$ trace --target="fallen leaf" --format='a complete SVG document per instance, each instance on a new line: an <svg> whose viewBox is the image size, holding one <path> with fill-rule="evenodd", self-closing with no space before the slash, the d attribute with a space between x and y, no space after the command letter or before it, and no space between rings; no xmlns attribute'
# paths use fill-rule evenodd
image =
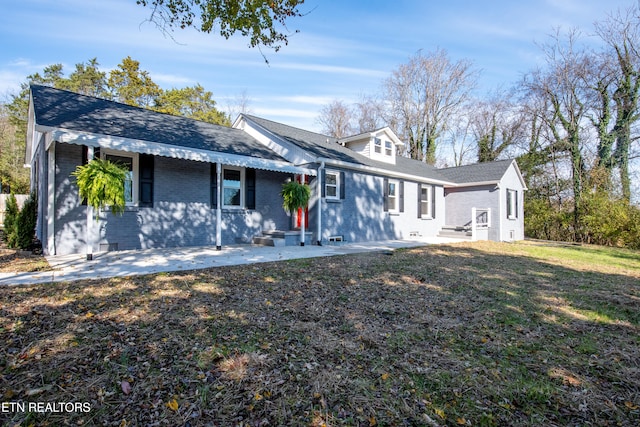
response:
<svg viewBox="0 0 640 427"><path fill-rule="evenodd" d="M174 412L178 410L179 405L176 399L174 399L166 403L166 406Z"/></svg>
<svg viewBox="0 0 640 427"><path fill-rule="evenodd" d="M121 388L123 393L126 395L130 394L131 390L131 386L129 382L127 381L122 381L121 384Z"/></svg>
<svg viewBox="0 0 640 427"><path fill-rule="evenodd" d="M384 373L381 375L381 379L385 381L389 378L390 374L388 373Z"/></svg>
<svg viewBox="0 0 640 427"><path fill-rule="evenodd" d="M444 420L446 418L446 414L445 414L444 410L436 408L437 409L434 409L435 412L440 418Z"/></svg>
<svg viewBox="0 0 640 427"><path fill-rule="evenodd" d="M457 424L460 425L465 425L466 423L466 422L465 418L461 417L458 417L456 420Z"/></svg>
<svg viewBox="0 0 640 427"><path fill-rule="evenodd" d="M369 419L369 426L372 427L376 426L377 425L377 421L376 421L375 417L371 416Z"/></svg>
<svg viewBox="0 0 640 427"><path fill-rule="evenodd" d="M635 410L639 408L639 406L638 405L634 405L633 403L629 401L625 401L625 405L628 409L633 410Z"/></svg>

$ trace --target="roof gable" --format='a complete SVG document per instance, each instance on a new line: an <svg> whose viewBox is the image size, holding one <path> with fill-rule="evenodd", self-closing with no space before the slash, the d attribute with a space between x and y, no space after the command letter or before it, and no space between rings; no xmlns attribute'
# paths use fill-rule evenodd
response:
<svg viewBox="0 0 640 427"><path fill-rule="evenodd" d="M419 181L428 181L446 184L451 184L449 180L440 174L438 169L417 160L396 156L396 163L392 164L371 159L341 145L336 138L304 130L251 115L242 114L239 119L243 118L267 130L274 135L312 154L316 161L323 161L346 167L352 166L376 171L381 174L393 176L407 176Z"/></svg>

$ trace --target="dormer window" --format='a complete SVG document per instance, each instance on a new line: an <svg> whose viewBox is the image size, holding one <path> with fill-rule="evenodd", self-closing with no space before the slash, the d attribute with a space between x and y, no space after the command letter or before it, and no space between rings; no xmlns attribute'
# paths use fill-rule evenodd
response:
<svg viewBox="0 0 640 427"><path fill-rule="evenodd" d="M381 154L382 152L382 140L379 138L375 138L374 141L374 152L378 154Z"/></svg>
<svg viewBox="0 0 640 427"><path fill-rule="evenodd" d="M388 156L392 156L393 154L392 149L392 145L391 141L385 141L385 155Z"/></svg>
<svg viewBox="0 0 640 427"><path fill-rule="evenodd" d="M387 157L393 157L393 145L391 141L387 140L383 140L376 137L373 141L373 147L374 155L379 155Z"/></svg>

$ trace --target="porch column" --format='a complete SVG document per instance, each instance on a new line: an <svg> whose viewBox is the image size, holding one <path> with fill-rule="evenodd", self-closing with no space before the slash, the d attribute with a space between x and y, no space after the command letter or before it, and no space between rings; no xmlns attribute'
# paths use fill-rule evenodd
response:
<svg viewBox="0 0 640 427"><path fill-rule="evenodd" d="M221 250L222 246L221 235L221 228L222 198L221 194L222 188L222 166L219 161L216 165L216 173L217 177L216 184L217 185L216 194L216 250Z"/></svg>
<svg viewBox="0 0 640 427"><path fill-rule="evenodd" d="M93 207L87 202L86 213L86 258L88 261L93 260L93 245L94 235L93 237L94 212ZM87 162L93 161L94 157L94 147L88 145L87 150Z"/></svg>
<svg viewBox="0 0 640 427"><path fill-rule="evenodd" d="M306 206L301 209L301 242L300 246L304 246L305 244L305 220L306 220L305 216ZM306 175L302 173L301 177L301 181L300 182L304 184L305 182Z"/></svg>
<svg viewBox="0 0 640 427"><path fill-rule="evenodd" d="M317 245L320 246L322 245L322 176L324 172L324 163L323 161L318 169L316 180L317 186L316 192L317 202Z"/></svg>

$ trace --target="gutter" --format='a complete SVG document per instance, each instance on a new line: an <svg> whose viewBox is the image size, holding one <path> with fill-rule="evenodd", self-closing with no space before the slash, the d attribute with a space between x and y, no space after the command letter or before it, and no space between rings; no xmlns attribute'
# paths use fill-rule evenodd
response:
<svg viewBox="0 0 640 427"><path fill-rule="evenodd" d="M459 186L453 182L427 178L414 175L390 171L390 170L365 165L361 165L327 158L317 158L317 161L323 164L329 164L348 169L361 170L381 175L407 179L413 181L434 184L438 184L450 187L455 187Z"/></svg>

